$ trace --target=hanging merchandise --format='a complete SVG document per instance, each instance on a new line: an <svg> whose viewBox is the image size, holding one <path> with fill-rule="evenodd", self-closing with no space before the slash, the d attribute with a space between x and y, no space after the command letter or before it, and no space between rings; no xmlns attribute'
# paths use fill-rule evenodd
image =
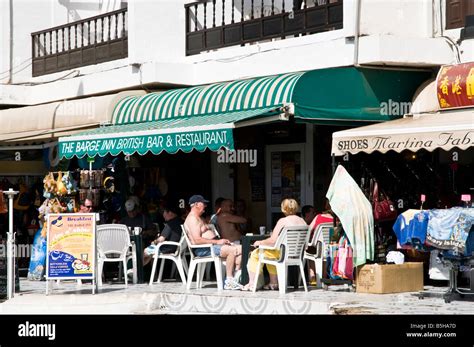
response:
<svg viewBox="0 0 474 347"><path fill-rule="evenodd" d="M63 181L63 179L62 172L60 172L59 171L58 176L56 183L56 191L57 195L62 196L66 195L67 193L67 189Z"/></svg>
<svg viewBox="0 0 474 347"><path fill-rule="evenodd" d="M72 199L67 203L67 212L72 213L78 212L78 209L76 207L75 201L76 200Z"/></svg>
<svg viewBox="0 0 474 347"><path fill-rule="evenodd" d="M394 204L386 194L381 190L379 191L378 181L375 181L373 187L373 205L374 221L379 222L395 220L397 217L397 211Z"/></svg>
<svg viewBox="0 0 474 347"><path fill-rule="evenodd" d="M102 186L103 176L103 171L101 170L93 170L92 173L93 185L94 187L98 187L97 188Z"/></svg>
<svg viewBox="0 0 474 347"><path fill-rule="evenodd" d="M56 189L56 181L55 181L53 173L48 173L45 177L43 181L44 185L44 191L43 196L48 199L52 197L55 193Z"/></svg>
<svg viewBox="0 0 474 347"><path fill-rule="evenodd" d="M114 193L115 191L115 181L113 176L109 176L105 178L103 182L103 187L107 193Z"/></svg>
<svg viewBox="0 0 474 347"><path fill-rule="evenodd" d="M62 181L66 188L68 196L77 192L77 184L75 180L73 178L70 172L68 172L70 171L66 172L62 178Z"/></svg>
<svg viewBox="0 0 474 347"><path fill-rule="evenodd" d="M340 240L337 249L337 254L334 261L332 273L336 278L340 278L344 279L353 280L353 252L352 248L349 243L347 236L343 235Z"/></svg>
<svg viewBox="0 0 474 347"><path fill-rule="evenodd" d="M90 186L90 178L89 171L87 170L81 170L80 173L80 187L83 188L89 188ZM81 200L82 202L82 199Z"/></svg>

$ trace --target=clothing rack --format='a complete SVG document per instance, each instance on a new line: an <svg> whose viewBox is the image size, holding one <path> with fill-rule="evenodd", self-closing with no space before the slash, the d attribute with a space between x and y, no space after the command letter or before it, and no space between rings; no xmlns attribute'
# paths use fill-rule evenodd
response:
<svg viewBox="0 0 474 347"><path fill-rule="evenodd" d="M466 298L464 297L474 296L474 252L471 252L471 255L466 255L458 253L450 254L445 250L440 252L439 257L441 260L442 264L449 267L449 287L447 291L443 293L423 292L417 294L420 300L426 297L442 297L446 303L450 303L451 301ZM458 276L462 267L469 267L469 288L460 288L458 285ZM461 199L465 204L468 209L471 202L471 195L462 195ZM470 230L467 240L471 237L474 232L474 224Z"/></svg>

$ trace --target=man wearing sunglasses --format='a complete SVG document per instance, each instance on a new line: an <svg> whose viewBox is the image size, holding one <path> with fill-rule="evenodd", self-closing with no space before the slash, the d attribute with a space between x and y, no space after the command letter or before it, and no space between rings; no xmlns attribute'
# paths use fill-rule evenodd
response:
<svg viewBox="0 0 474 347"><path fill-rule="evenodd" d="M87 198L86 198L84 202L85 203L81 205L79 213L90 213L94 212L93 209L93 204L91 199Z"/></svg>

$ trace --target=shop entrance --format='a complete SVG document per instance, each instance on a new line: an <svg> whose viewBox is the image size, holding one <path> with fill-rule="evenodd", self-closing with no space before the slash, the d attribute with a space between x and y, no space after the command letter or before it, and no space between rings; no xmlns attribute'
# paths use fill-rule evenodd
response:
<svg viewBox="0 0 474 347"><path fill-rule="evenodd" d="M266 181L266 194L267 228L274 226L281 215L280 207L282 199L287 198L293 198L301 203L306 200L305 181L305 143L295 143L297 144L271 145L266 146L266 177L269 177Z"/></svg>

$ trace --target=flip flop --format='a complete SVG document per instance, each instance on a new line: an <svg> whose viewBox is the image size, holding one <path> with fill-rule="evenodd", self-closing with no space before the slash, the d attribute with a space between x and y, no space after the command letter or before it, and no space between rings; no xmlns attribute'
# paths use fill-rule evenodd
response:
<svg viewBox="0 0 474 347"><path fill-rule="evenodd" d="M274 284L270 283L268 284L263 286L263 289L266 290L279 290L278 285L279 284Z"/></svg>

